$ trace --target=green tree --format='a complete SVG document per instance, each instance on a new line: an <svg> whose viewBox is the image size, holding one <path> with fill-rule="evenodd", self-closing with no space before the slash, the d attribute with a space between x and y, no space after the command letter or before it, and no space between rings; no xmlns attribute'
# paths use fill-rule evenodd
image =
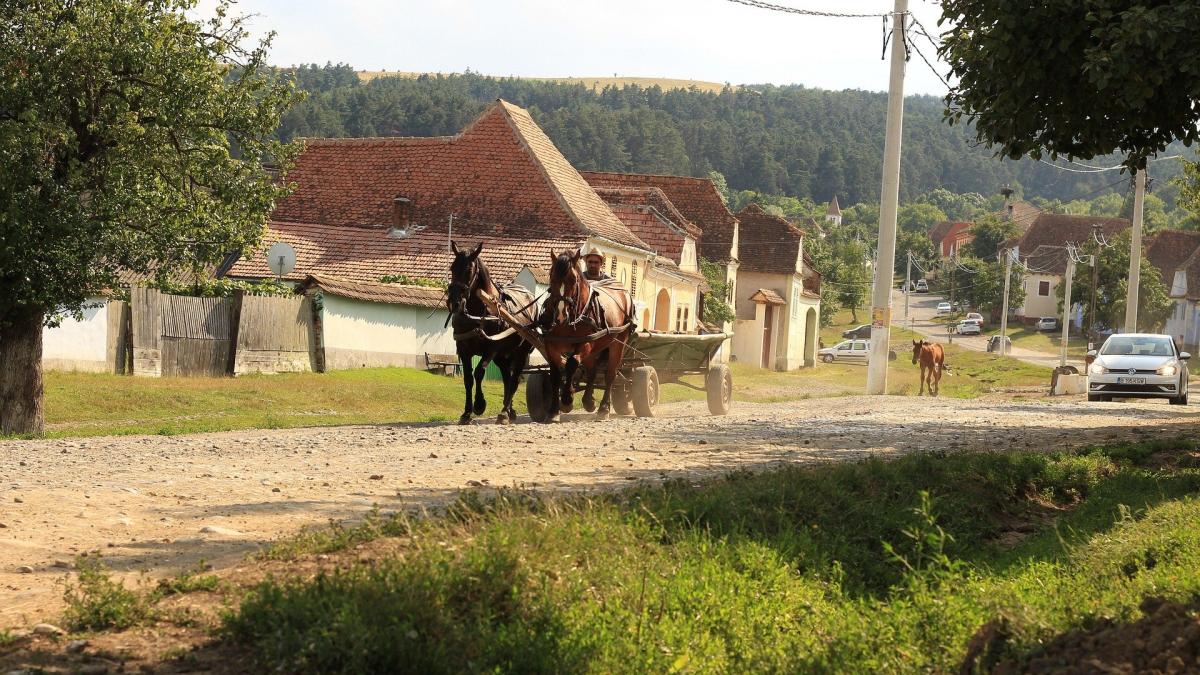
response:
<svg viewBox="0 0 1200 675"><path fill-rule="evenodd" d="M805 251L812 261L813 266L822 276L822 283L820 289L820 320L822 328L832 325L836 314L840 307L836 287L831 282L835 281L839 272L839 265L833 254L833 250L828 240L819 238L811 238L805 240Z"/></svg>
<svg viewBox="0 0 1200 675"><path fill-rule="evenodd" d="M726 280L726 266L701 258L699 264L701 272L711 290L703 296L702 309L702 320L707 324L714 327L721 327L735 319L734 310L726 300L728 296L728 284Z"/></svg>
<svg viewBox="0 0 1200 675"><path fill-rule="evenodd" d="M1002 219L994 215L988 215L975 222L968 231L974 238L967 247L968 254L976 258L987 260L995 260L1002 244L1020 233L1020 227L1014 222Z"/></svg>
<svg viewBox="0 0 1200 675"><path fill-rule="evenodd" d="M277 78L264 62L270 38L255 46L243 47L248 38L243 18L229 18L229 3L221 3L209 22L189 18L192 0L85 0L40 2L17 0L0 5L0 364L0 433L39 433L43 430L41 355L42 326L50 314L79 313L89 295L118 286L117 273L122 269L168 277L175 268L194 268L220 260L227 252L257 245L265 220L284 188L262 164L270 159L286 167L298 149L270 140L283 113L297 98L292 85Z"/></svg>
<svg viewBox="0 0 1200 675"><path fill-rule="evenodd" d="M941 22L950 24L940 50L958 81L947 96L947 119L953 123L969 119L979 140L1010 158L1053 156L1086 159L1118 152L1130 168L1138 169L1177 138L1190 144L1200 139L1200 43L1200 2L1147 0L1053 0L1019 5L991 0L943 0Z"/></svg>
<svg viewBox="0 0 1200 675"><path fill-rule="evenodd" d="M937 223L947 220L946 214L932 204L918 202L900 205L897 214L897 224L900 229L910 232L918 232L924 235Z"/></svg>
<svg viewBox="0 0 1200 675"><path fill-rule="evenodd" d="M1126 230L1102 248L1094 239L1084 245L1081 255L1097 255L1099 264L1096 274L1096 316L1091 315L1092 271L1086 264L1077 266L1072 292L1072 303L1083 305L1083 326L1114 327L1124 325L1131 232ZM1146 330L1159 330L1165 323L1174 307L1168 289L1159 272L1143 255L1139 285L1138 328ZM1059 284L1056 293L1061 313L1065 284Z"/></svg>
<svg viewBox="0 0 1200 675"><path fill-rule="evenodd" d="M981 259L970 257L963 257L958 262L963 269L955 273L962 299L966 299L972 307L989 316L998 317L1003 310L1004 264L994 259ZM1013 265L1009 287L1009 307L1011 311L1018 307L1024 302L1025 294L1022 274L1018 265Z"/></svg>

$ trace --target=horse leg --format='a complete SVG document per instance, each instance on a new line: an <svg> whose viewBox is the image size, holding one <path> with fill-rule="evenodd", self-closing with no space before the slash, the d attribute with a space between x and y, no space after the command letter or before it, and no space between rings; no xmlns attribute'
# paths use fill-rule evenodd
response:
<svg viewBox="0 0 1200 675"><path fill-rule="evenodd" d="M473 411L476 416L480 416L486 411L486 402L482 388L486 369L491 360L490 356L485 355L481 357L480 364L476 367L474 375L475 379L475 394Z"/></svg>
<svg viewBox="0 0 1200 675"><path fill-rule="evenodd" d="M932 385L932 395L935 397L940 394L940 381L942 374L942 369L940 365L934 367L935 368L932 373L933 380Z"/></svg>
<svg viewBox="0 0 1200 675"><path fill-rule="evenodd" d="M473 380L471 360L473 356L468 353L460 352L459 356L462 366L463 378L465 390L465 399L464 410L458 422L461 425L467 425L471 423L471 419L472 413L471 409Z"/></svg>
<svg viewBox="0 0 1200 675"><path fill-rule="evenodd" d="M550 382L551 388L549 398L546 403L548 407L547 415L550 422L560 422L559 394L561 383L562 370L560 354L550 352L548 361Z"/></svg>
<svg viewBox="0 0 1200 675"><path fill-rule="evenodd" d="M607 419L610 411L610 393L623 357L624 342L630 334L626 332L608 348L608 358L606 366L606 377L604 385L604 391L597 415L597 419L602 420Z"/></svg>
<svg viewBox="0 0 1200 675"><path fill-rule="evenodd" d="M574 387L573 383L575 374L579 366L579 360L575 355L567 359L563 380L563 387L560 397L560 404L562 412L570 413L573 409L573 403Z"/></svg>
<svg viewBox="0 0 1200 675"><path fill-rule="evenodd" d="M593 359L592 363L585 368L586 376L586 382L585 391L582 400L584 408L587 412L594 412L596 408L594 393L594 386L596 377L598 373L598 359ZM601 352L605 354L608 352Z"/></svg>
<svg viewBox="0 0 1200 675"><path fill-rule="evenodd" d="M506 355L504 356L497 355L494 360L501 372L503 384L503 397L502 406L495 422L502 425L510 423L509 411L512 404L513 393L515 392L515 387L512 382L513 378L511 371L511 357Z"/></svg>
<svg viewBox="0 0 1200 675"><path fill-rule="evenodd" d="M926 367L923 361L920 365L920 370L919 389L918 396L922 396L924 393L924 389L927 375L926 371Z"/></svg>
<svg viewBox="0 0 1200 675"><path fill-rule="evenodd" d="M516 392L519 387L521 375L528 363L529 352L525 351L522 347L518 347L510 358L511 386L511 393L508 394L508 399L506 407L508 415L509 422L515 422L517 416L513 403Z"/></svg>

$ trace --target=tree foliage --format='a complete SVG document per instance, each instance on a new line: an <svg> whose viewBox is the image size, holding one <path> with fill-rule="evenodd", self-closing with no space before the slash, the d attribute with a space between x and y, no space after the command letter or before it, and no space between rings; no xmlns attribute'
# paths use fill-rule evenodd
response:
<svg viewBox="0 0 1200 675"><path fill-rule="evenodd" d="M734 310L726 300L728 296L728 284L726 280L726 266L701 258L699 263L700 269L710 289L709 293L704 294L702 320L707 324L714 327L720 327L735 320Z"/></svg>
<svg viewBox="0 0 1200 675"><path fill-rule="evenodd" d="M967 231L974 237L967 247L969 255L984 260L992 260L996 259L1002 244L1020 234L1021 230L1018 224L991 214L976 221Z"/></svg>
<svg viewBox="0 0 1200 675"><path fill-rule="evenodd" d="M1040 156L1081 158L1120 153L1130 168L1138 168L1178 138L1189 144L1200 138L1200 31L1200 3L1195 0L1047 0L1019 5L991 0L943 0L941 22L950 24L940 51L958 81L947 96L947 117L953 122L970 120L977 138L1011 159Z"/></svg>
<svg viewBox="0 0 1200 675"><path fill-rule="evenodd" d="M78 310L89 295L117 285L117 272L127 270L169 277L174 269L194 269L213 264L230 251L252 247L262 238L264 220L284 188L262 164L270 160L286 167L298 149L272 139L282 112L298 98L291 83L278 79L264 63L269 40L243 48L249 36L242 18L229 18L229 3L220 3L211 21L189 19L192 0L83 0L44 2L18 0L0 5L0 357L19 344L40 352L40 327L34 336L30 318ZM10 373L8 377L37 379L21 396L40 398L40 372ZM0 400L0 417L8 406L29 405L31 401ZM0 399L11 393L0 373Z"/></svg>
<svg viewBox="0 0 1200 675"><path fill-rule="evenodd" d="M1083 327L1116 328L1124 325L1130 253L1131 232L1126 230L1109 242L1109 246L1103 248L1096 240L1090 240L1082 247L1081 254L1097 256L1096 308L1095 317L1091 314L1092 282L1092 270L1086 265L1077 266L1072 292L1072 304L1078 303L1083 306ZM1139 284L1138 327L1145 330L1159 330L1165 324L1173 308L1173 302L1160 273L1143 254ZM1060 313L1062 309L1065 284L1059 284L1056 293Z"/></svg>
<svg viewBox="0 0 1200 675"><path fill-rule="evenodd" d="M567 158L580 169L706 176L713 170L725 176L731 190L810 199L821 206L836 194L842 206L879 201L886 102L885 93L858 91L826 91L798 86L731 86L720 92L628 86L591 90L582 85L475 75L382 76L362 83L348 65L304 66L289 72L310 97L286 115L279 132L282 139L304 136L444 135L457 133L498 96L527 108ZM1025 196L1069 200L1113 181L1105 174L1071 174L1068 179L1054 168L1033 161L997 161L987 149L972 146L970 127L949 127L942 122L943 102L935 97L919 96L906 99L901 199L909 203L929 192L928 202L953 219L968 220L1001 185L1028 186ZM1156 165L1156 175L1167 179L1179 172L1177 166Z"/></svg>

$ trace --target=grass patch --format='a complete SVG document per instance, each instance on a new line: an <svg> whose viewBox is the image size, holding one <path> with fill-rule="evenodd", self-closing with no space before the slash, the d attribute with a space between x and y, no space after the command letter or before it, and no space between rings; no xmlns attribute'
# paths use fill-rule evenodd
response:
<svg viewBox="0 0 1200 675"><path fill-rule="evenodd" d="M1008 325L1009 330L1008 334L1013 346L1056 355L1060 353L1061 345L1061 329L1049 332L1038 331L1031 327L1017 323ZM1068 342L1068 357L1082 359L1087 351L1087 337L1080 335L1072 335ZM998 327L993 331L988 334L998 334Z"/></svg>
<svg viewBox="0 0 1200 675"><path fill-rule="evenodd" d="M66 607L63 620L71 631L94 631L112 629L124 629L143 623L152 618L152 611L145 597L111 578L108 570L98 556L76 557L78 580L76 584L68 584L64 596Z"/></svg>
<svg viewBox="0 0 1200 675"><path fill-rule="evenodd" d="M1191 441L1098 447L1060 454L979 452L791 468L760 474L741 473L697 484L681 481L593 497L544 498L504 492L495 502L465 501L446 516L405 524L401 554L304 579L273 579L256 586L224 620L227 637L252 649L264 667L305 672L945 672L959 669L972 634L989 621L1003 621L1007 638L984 658L1022 657L1039 643L1068 629L1090 626L1098 617L1128 620L1148 593L1182 600L1200 592L1200 472Z"/></svg>
<svg viewBox="0 0 1200 675"><path fill-rule="evenodd" d="M150 601L152 603L166 597L196 592L216 592L220 586L220 579L214 574L205 574L202 562L196 569L180 571L176 576L160 580L151 592Z"/></svg>

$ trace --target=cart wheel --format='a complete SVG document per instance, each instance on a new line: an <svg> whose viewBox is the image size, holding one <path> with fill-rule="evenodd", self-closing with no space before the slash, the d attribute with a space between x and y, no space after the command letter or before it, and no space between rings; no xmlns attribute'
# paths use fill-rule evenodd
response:
<svg viewBox="0 0 1200 675"><path fill-rule="evenodd" d="M731 369L723 363L710 367L706 374L706 387L708 407L712 415L724 415L728 413L731 406L733 386Z"/></svg>
<svg viewBox="0 0 1200 675"><path fill-rule="evenodd" d="M654 408L658 404L659 395L659 382L657 373L653 366L640 366L633 369L633 383L632 390L634 407L638 417L654 417Z"/></svg>
<svg viewBox="0 0 1200 675"><path fill-rule="evenodd" d="M533 372L526 377L526 401L529 414L532 420L539 423L545 423L549 421L549 407L551 392L551 383L548 373L540 372Z"/></svg>
<svg viewBox="0 0 1200 675"><path fill-rule="evenodd" d="M612 384L610 392L610 399L614 412L619 415L634 415L634 407L632 397L631 383L629 378L619 374L616 382Z"/></svg>

